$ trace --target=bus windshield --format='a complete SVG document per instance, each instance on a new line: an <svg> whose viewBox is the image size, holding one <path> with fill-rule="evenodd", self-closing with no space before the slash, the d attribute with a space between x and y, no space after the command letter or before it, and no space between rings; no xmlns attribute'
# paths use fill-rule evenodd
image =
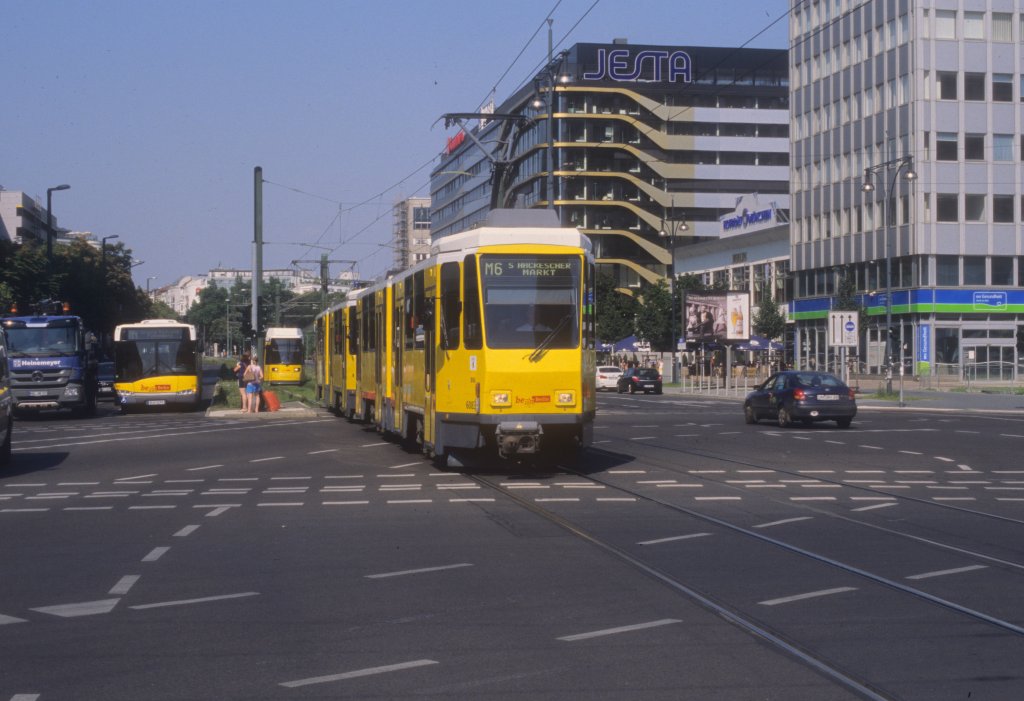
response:
<svg viewBox="0 0 1024 701"><path fill-rule="evenodd" d="M159 376L193 376L197 374L196 359L196 343L190 339L188 329L167 328L165 329L127 329L122 338L115 345L115 362L118 382L134 382L142 379Z"/></svg>
<svg viewBox="0 0 1024 701"><path fill-rule="evenodd" d="M480 257L481 282L487 347L499 349L534 349L541 345L549 349L577 348L579 344L580 294L580 257L570 255L509 255L485 254Z"/></svg>
<svg viewBox="0 0 1024 701"><path fill-rule="evenodd" d="M265 358L264 363L267 365L299 365L303 363L303 345L301 339L292 339L276 338L268 341L265 350Z"/></svg>

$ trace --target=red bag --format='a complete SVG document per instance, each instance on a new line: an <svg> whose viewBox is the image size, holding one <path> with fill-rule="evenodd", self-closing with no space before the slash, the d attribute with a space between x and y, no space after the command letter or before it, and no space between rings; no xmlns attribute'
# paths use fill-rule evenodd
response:
<svg viewBox="0 0 1024 701"><path fill-rule="evenodd" d="M280 401L274 392L270 390L264 390L261 392L266 411L274 412L280 410Z"/></svg>

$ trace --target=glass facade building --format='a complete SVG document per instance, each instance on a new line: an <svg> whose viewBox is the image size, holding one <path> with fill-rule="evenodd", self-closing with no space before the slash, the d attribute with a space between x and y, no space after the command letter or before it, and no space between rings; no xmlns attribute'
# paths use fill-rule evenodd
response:
<svg viewBox="0 0 1024 701"><path fill-rule="evenodd" d="M858 352L863 369L873 373L885 370L887 337L894 368L922 376L950 375L969 380L1009 380L1021 373L1019 339L1024 338L1024 260L1021 230L1022 202L1022 44L1024 21L1019 0L793 0L791 4L792 260L795 299L791 307L801 364L831 363L833 352L826 343L826 318L841 280L853 280L869 321Z"/></svg>

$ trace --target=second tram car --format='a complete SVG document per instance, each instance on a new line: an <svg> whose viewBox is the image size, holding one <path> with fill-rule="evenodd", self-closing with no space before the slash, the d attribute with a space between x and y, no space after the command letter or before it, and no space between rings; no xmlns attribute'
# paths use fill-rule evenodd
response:
<svg viewBox="0 0 1024 701"><path fill-rule="evenodd" d="M268 383L275 384L301 384L303 379L304 343L302 330L298 328L271 327L266 329L264 345L264 357L263 361L265 378Z"/></svg>
<svg viewBox="0 0 1024 701"><path fill-rule="evenodd" d="M202 382L202 356L198 349L195 326L162 319L154 319L117 326L114 331L115 373L114 387L123 412L137 407L174 406L197 409L201 400Z"/></svg>

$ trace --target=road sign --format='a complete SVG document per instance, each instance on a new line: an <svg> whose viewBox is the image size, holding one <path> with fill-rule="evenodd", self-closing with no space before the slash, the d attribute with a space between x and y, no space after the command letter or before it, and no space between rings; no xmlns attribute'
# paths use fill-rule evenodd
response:
<svg viewBox="0 0 1024 701"><path fill-rule="evenodd" d="M858 311L830 311L828 319L829 327L829 345L835 347L841 346L858 347L859 331Z"/></svg>

